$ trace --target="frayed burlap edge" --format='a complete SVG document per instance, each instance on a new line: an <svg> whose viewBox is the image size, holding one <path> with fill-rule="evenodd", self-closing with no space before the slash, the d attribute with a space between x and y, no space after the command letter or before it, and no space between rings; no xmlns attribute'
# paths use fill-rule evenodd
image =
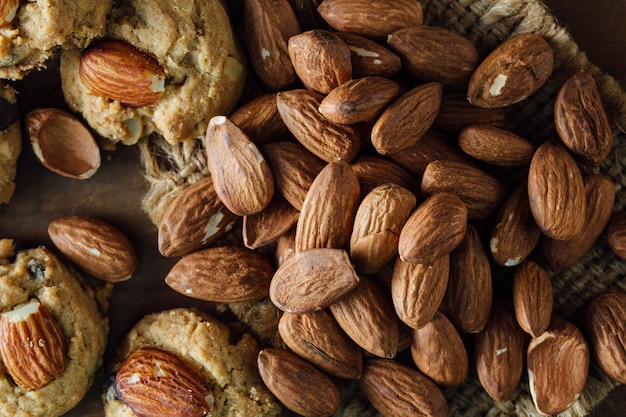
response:
<svg viewBox="0 0 626 417"><path fill-rule="evenodd" d="M575 72L585 68L592 73L599 87L604 105L614 128L614 147L606 161L598 168L586 170L606 174L614 181L616 193L615 212L626 208L626 195L621 191L626 183L622 168L626 161L626 97L615 79L592 64L580 50L563 25L553 16L542 2L535 0L421 0L424 9L425 23L448 28L469 38L484 56L510 36L523 33L535 33L545 37L555 50L555 64L553 76L537 94L512 109L507 120L507 128L535 142L547 140L555 135L552 113L554 99L561 84ZM174 145L168 144L159 137L152 137L138 144L149 189L141 204L155 224L159 224L163 212L169 201L188 186L208 174L202 138ZM555 298L555 313L561 316L568 316L583 308L588 301L609 286L618 285L626 289L626 264L616 258L606 245L605 235L576 265L563 272L552 274ZM451 416L538 416L529 393L527 379L523 380L515 397L507 403L495 404L480 385L475 375L471 375L465 385L445 390ZM275 329L279 314L268 301L260 303L239 303L227 306L262 339L269 343L279 344ZM586 415L618 385L592 365L589 379L581 396L561 417L577 417ZM336 416L373 416L377 414L352 384L344 389L346 401Z"/></svg>

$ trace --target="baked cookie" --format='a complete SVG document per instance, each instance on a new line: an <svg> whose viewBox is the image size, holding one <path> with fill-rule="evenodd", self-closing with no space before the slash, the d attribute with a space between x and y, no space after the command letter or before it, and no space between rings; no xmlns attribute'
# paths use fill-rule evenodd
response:
<svg viewBox="0 0 626 417"><path fill-rule="evenodd" d="M0 83L0 204L8 203L14 192L15 188L16 166L18 157L21 151L21 132L15 91L11 86Z"/></svg>
<svg viewBox="0 0 626 417"><path fill-rule="evenodd" d="M167 405L176 401L173 388L164 393L158 388L165 386L172 387L184 382L192 386L189 390L197 393L194 407L197 412L188 415L203 415L209 411L212 417L241 416L278 416L282 408L262 382L256 365L259 346L252 336L245 334L235 343L231 339L233 335L227 326L210 315L197 309L180 308L150 314L139 321L126 336L118 350L119 360L113 367L113 373L103 393L105 417L130 417L144 414L137 404L145 402L136 400L144 397L140 393L145 391L150 395L159 397L159 404L149 404L154 415L178 415L170 409L162 409L160 414L154 414L154 407ZM160 369L161 382L156 378L142 378L142 372L148 373ZM179 370L183 368L174 379L168 379L170 365ZM139 367L131 368L131 361L143 365L144 371L139 371ZM130 403L132 396L136 401ZM194 402L188 398L187 403Z"/></svg>
<svg viewBox="0 0 626 417"><path fill-rule="evenodd" d="M109 40L121 40L156 59L166 74L163 94L157 102L139 107L132 107L94 93L81 79L79 71L82 49L75 47L64 48L61 57L61 69L62 87L66 102L75 111L81 113L86 122L100 135L112 141L130 145L154 132L161 134L170 144L203 136L211 116L229 113L235 106L243 90L246 72L245 58L235 38L224 2L220 0L126 0L114 4L107 23L105 38Z"/></svg>
<svg viewBox="0 0 626 417"><path fill-rule="evenodd" d="M89 287L88 281L62 262L50 251L43 247L19 250L13 240L0 238L0 354L0 416L12 417L25 416L60 416L78 404L93 383L96 371L101 365L108 334L108 321L104 314L108 297L112 290L112 284Z"/></svg>
<svg viewBox="0 0 626 417"><path fill-rule="evenodd" d="M45 62L58 51L58 47L68 42L72 43L80 47L86 46L90 40L101 35L104 29L107 14L111 6L111 0L42 0L32 1L6 0L1 2L6 11L0 12L0 78L9 79L20 79L33 69L45 66Z"/></svg>

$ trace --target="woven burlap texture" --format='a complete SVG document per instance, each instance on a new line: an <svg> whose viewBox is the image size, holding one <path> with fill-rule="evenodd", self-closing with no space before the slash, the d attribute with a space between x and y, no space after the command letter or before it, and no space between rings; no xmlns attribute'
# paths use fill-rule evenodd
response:
<svg viewBox="0 0 626 417"><path fill-rule="evenodd" d="M616 193L615 212L625 210L626 196L622 190L626 182L622 169L626 156L626 97L615 80L595 67L580 50L566 29L549 11L542 2L534 0L421 0L426 24L448 28L466 37L474 43L483 56L514 34L535 33L543 36L555 50L554 74L538 93L514 107L507 119L507 128L536 143L555 137L552 112L554 100L559 88L568 77L580 69L587 69L594 75L614 131L614 146L607 160L598 168L583 170L605 174L614 181ZM157 137L152 137L138 144L149 189L143 200L143 207L154 223L158 225L167 203L187 186L208 174L202 138L172 146ZM565 271L551 274L554 290L554 315L567 317L581 311L589 300L609 286L616 285L626 289L626 264L618 259L608 247L604 234L590 251L575 265ZM524 378L515 397L505 404L495 404L480 385L474 373L470 372L468 380L463 386L445 390L451 416L538 416L528 389L527 379ZM275 341L276 325L279 315L267 302L258 304L246 303L227 306L263 339ZM584 416L616 386L592 364L589 378L583 393L573 406L560 416L567 417ZM351 383L345 387L346 402L337 416L373 416L377 414Z"/></svg>

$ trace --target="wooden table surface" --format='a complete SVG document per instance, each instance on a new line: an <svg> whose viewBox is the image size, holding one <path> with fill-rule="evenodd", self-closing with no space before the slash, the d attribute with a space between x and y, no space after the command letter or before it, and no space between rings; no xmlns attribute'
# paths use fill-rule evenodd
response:
<svg viewBox="0 0 626 417"><path fill-rule="evenodd" d="M142 176L138 152L135 148L122 146L114 151L102 151L102 166L90 180L73 180L51 173L39 164L25 145L18 167L17 190L9 205L0 206L0 237L11 237L32 245L51 245L46 230L48 223L55 218L68 215L94 216L108 221L128 234L135 243L140 264L134 277L128 281L116 284L110 307L111 331L105 361L126 331L144 315L150 312L180 306L206 306L206 304L175 293L164 284L163 278L176 259L163 258L157 250L156 229L141 209L141 199L147 188ZM599 2L589 2L582 0L546 0L547 4L569 29L578 43L596 65L613 75L626 87L626 2L622 0L603 0ZM23 86L21 107L25 110L36 107L59 105L60 89L40 81L43 74L36 74ZM66 416L96 417L103 415L100 393L104 377L100 373L86 398ZM594 412L592 416L615 417L626 414L626 388L620 387Z"/></svg>

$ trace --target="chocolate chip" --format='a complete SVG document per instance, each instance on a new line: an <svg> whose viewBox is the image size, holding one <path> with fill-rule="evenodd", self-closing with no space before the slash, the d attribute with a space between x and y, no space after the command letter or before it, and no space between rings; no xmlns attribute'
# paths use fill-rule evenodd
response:
<svg viewBox="0 0 626 417"><path fill-rule="evenodd" d="M30 259L32 260L29 260L27 266L28 266L28 270L32 277L36 279L43 279L44 277L45 269L43 265L38 261L34 259Z"/></svg>
<svg viewBox="0 0 626 417"><path fill-rule="evenodd" d="M6 130L11 124L17 120L18 116L18 108L16 104L10 102L6 99L4 97L0 97L0 132Z"/></svg>

